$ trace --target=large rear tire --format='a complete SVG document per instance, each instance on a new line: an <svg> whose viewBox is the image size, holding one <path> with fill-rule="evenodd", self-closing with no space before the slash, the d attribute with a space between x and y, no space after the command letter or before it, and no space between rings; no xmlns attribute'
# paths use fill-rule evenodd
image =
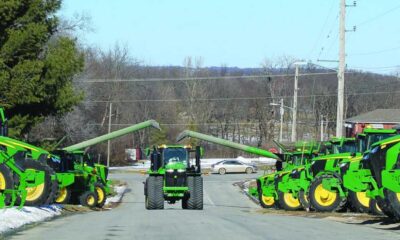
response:
<svg viewBox="0 0 400 240"><path fill-rule="evenodd" d="M3 164L0 164L0 191L6 190L7 189L14 190L14 182L13 175L11 171L8 167ZM7 194L5 197L5 203L7 206L10 202L11 198L11 196Z"/></svg>
<svg viewBox="0 0 400 240"><path fill-rule="evenodd" d="M48 202L52 199L54 200L56 192L54 192L53 186L53 182L51 178L51 172L49 167L38 161L30 159L23 159L25 160L20 160L20 164L23 169L32 169L38 171L45 171L44 183L38 185L38 186L26 188L27 194L25 201L25 206L36 206L48 204ZM19 178L18 181L19 183Z"/></svg>
<svg viewBox="0 0 400 240"><path fill-rule="evenodd" d="M203 180L201 176L188 176L187 181L188 179L189 197L187 200L187 209L202 210L203 208Z"/></svg>
<svg viewBox="0 0 400 240"><path fill-rule="evenodd" d="M301 204L298 198L294 198L292 193L284 193L279 191L278 193L279 199L279 204L281 207L282 208L288 211L293 211L298 210L302 208Z"/></svg>
<svg viewBox="0 0 400 240"><path fill-rule="evenodd" d="M163 177L161 176L149 176L147 180L146 181L147 185L146 194L146 202L145 204L147 209L152 210L160 209L164 209L164 203L163 182Z"/></svg>
<svg viewBox="0 0 400 240"><path fill-rule="evenodd" d="M353 211L362 213L366 213L370 211L371 198L367 197L366 192L357 192L349 191L348 196L348 198L350 202L350 209Z"/></svg>
<svg viewBox="0 0 400 240"><path fill-rule="evenodd" d="M338 191L329 191L323 188L322 183L323 179L331 178L334 176L326 175L321 176L317 177L311 182L309 194L310 202L311 206L317 211L322 212L330 212L342 210L342 209L346 204L346 198L341 198Z"/></svg>

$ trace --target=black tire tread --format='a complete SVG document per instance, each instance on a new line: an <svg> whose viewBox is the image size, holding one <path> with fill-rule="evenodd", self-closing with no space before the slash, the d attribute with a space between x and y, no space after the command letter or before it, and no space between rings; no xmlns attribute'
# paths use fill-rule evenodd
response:
<svg viewBox="0 0 400 240"><path fill-rule="evenodd" d="M201 176L188 176L188 178L189 198L187 200L187 209L203 210L203 180Z"/></svg>
<svg viewBox="0 0 400 240"><path fill-rule="evenodd" d="M146 202L149 204L145 207L150 210L160 209L164 209L164 203L163 182L163 177L161 176L149 176L147 180L146 181L148 185L147 184L147 189Z"/></svg>

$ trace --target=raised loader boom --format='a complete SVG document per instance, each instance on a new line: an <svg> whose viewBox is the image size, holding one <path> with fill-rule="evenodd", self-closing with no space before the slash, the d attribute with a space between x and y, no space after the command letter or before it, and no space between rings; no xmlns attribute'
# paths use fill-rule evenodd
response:
<svg viewBox="0 0 400 240"><path fill-rule="evenodd" d="M237 143L227 140L208 135L188 130L186 130L179 134L177 138L177 142L181 141L185 138L190 137L199 139L217 144L235 149L236 149L249 153L265 157L276 159L280 159L278 156L273 153L266 150L254 147L241 144Z"/></svg>
<svg viewBox="0 0 400 240"><path fill-rule="evenodd" d="M160 127L158 122L154 120L149 120L144 122L133 125L132 126L121 129L92 139L84 141L80 143L69 146L62 149L63 150L70 152L78 150L84 149L93 145L107 141L139 130L150 127L156 128L156 129L160 130Z"/></svg>

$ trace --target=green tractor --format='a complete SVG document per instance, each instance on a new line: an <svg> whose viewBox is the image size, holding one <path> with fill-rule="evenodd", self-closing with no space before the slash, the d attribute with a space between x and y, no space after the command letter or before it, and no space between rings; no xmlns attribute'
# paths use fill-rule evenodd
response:
<svg viewBox="0 0 400 240"><path fill-rule="evenodd" d="M153 120L149 120L117 131L67 147L61 150L56 150L51 153L45 150L18 140L5 137L0 137L0 146L8 150L12 155L15 150L24 152L27 158L23 162L29 162L29 166L33 165L39 170L44 171L45 181L37 187L31 187L33 184L28 184L25 202L25 205L32 206L55 203L79 203L86 206L93 207L102 207L106 199L106 195L110 193L109 181L107 180L108 170L106 166L99 164L95 164L90 157L81 150L91 146L144 128L151 127L159 129L159 124ZM7 135L6 120L4 117L1 126L1 133ZM4 116L3 108L0 108L0 115ZM2 185L0 181L0 189L2 189ZM0 200L5 197L0 197Z"/></svg>
<svg viewBox="0 0 400 240"><path fill-rule="evenodd" d="M304 183L303 189L305 189L311 207L317 211L326 212L343 210L348 206L354 210L363 211L367 211L368 207L360 208L366 204L365 191L350 191L345 185L342 171L343 167L356 162L360 157L363 151L369 148L373 142L392 136L396 132L392 130L366 129L363 134L359 135L356 140L346 140L348 146L341 147L341 152L318 157L313 159L312 163L306 166L303 173L297 173L303 178L299 179Z"/></svg>
<svg viewBox="0 0 400 240"><path fill-rule="evenodd" d="M388 138L380 137L381 141L374 143L364 155L347 164L342 165L341 169L343 176L344 186L351 191L357 191L365 193L365 198L371 201L366 201L364 207L369 207L370 211L375 214L378 214L382 212L388 216L397 220L400 220L400 183L399 179L400 173L399 155L400 147L400 136L398 135ZM393 133L387 135L392 135Z"/></svg>
<svg viewBox="0 0 400 240"><path fill-rule="evenodd" d="M52 178L53 171L46 165L31 158L34 156L41 156L40 152L33 151L29 151L24 147L22 142L6 137L8 133L7 119L6 119L3 108L0 108L0 192L0 208L7 205L11 206L17 203L21 208L24 204L29 206L49 204L54 198L55 190L58 186L54 186L54 182Z"/></svg>
<svg viewBox="0 0 400 240"><path fill-rule="evenodd" d="M55 171L46 164L46 160L50 157L49 152L21 141L2 136L0 136L0 145L3 146L6 151L9 155L15 155L17 151L25 154L24 158L15 158L15 163L23 168L30 168L35 169L38 171L43 171L45 176L43 182L37 186L32 186L27 188L27 193L25 201L25 205L30 206L47 205L53 203L58 191L58 184Z"/></svg>
<svg viewBox="0 0 400 240"><path fill-rule="evenodd" d="M277 174L274 178L274 182L269 182L270 186L263 183L264 177L260 177L257 181L260 189L266 188L270 191L275 191L274 196L277 203L277 207L292 211L301 209L305 205L306 199L305 195L297 181L292 178L295 173L300 170L304 169L304 165L309 164L314 157L318 156L320 150L321 144L313 142L308 143L300 142L296 144L296 148L291 151L286 150L288 159L286 161L291 164L286 165L282 171L275 173ZM268 190L264 192L268 195ZM274 188L270 187L274 185Z"/></svg>
<svg viewBox="0 0 400 240"><path fill-rule="evenodd" d="M209 142L221 145L227 147L240 150L249 153L268 158L271 158L276 160L275 166L278 171L282 170L283 164L282 159L287 160L291 158L288 154L275 154L266 150L258 148L237 143L227 140L204 134L188 130L186 130L178 135L177 140L178 142L184 139L189 137L203 140ZM259 197L261 206L266 207L273 207L275 204L276 194L274 181L276 174L272 172L272 174L265 175L263 179L256 181L259 183L260 181L265 182L268 187L264 188L258 188L258 190L252 189L249 190L250 194L254 195ZM285 167L289 167L291 165L286 163Z"/></svg>
<svg viewBox="0 0 400 240"><path fill-rule="evenodd" d="M191 146L177 145L163 145L156 148L155 146L150 155L151 161L151 166L148 172L149 175L146 180L144 186L145 202L145 206L147 210L164 209L164 203L166 200L169 204L173 204L181 199L182 207L184 209L203 210L203 179L201 175L200 159L202 150L198 145L193 151ZM193 164L190 158L190 153L195 152L195 161Z"/></svg>
<svg viewBox="0 0 400 240"><path fill-rule="evenodd" d="M91 163L90 159L84 159L89 157L81 151L69 152L62 150L55 150L52 154L52 158L48 160L48 163L57 173L60 189L55 202L60 204L77 203L89 207L102 207L105 203L106 197L109 192L108 182L106 173L97 172L97 170L93 163Z"/></svg>

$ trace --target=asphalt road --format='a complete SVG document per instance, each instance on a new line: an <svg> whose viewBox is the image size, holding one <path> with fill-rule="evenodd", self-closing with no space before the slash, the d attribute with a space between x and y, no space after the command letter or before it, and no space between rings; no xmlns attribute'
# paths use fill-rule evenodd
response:
<svg viewBox="0 0 400 240"><path fill-rule="evenodd" d="M111 178L124 180L128 183L130 191L126 194L121 205L113 210L108 211L92 212L65 217L54 220L15 234L11 239L71 239L75 240L86 239L106 240L110 239L141 239L145 240L160 239L169 239L174 240L185 239L228 239L232 240L239 239L286 239L308 240L317 238L326 240L335 239L367 240L390 239L400 239L400 233L393 231L370 228L362 225L347 224L325 219L299 217L270 214L261 214L256 211L260 208L240 192L239 188L231 185L236 181L245 179L256 175L228 175L222 176L216 175L204 176L205 204L204 211L182 210L179 203L172 205L166 205L166 210L146 210L144 206L143 183L145 176L137 174L113 174Z"/></svg>

